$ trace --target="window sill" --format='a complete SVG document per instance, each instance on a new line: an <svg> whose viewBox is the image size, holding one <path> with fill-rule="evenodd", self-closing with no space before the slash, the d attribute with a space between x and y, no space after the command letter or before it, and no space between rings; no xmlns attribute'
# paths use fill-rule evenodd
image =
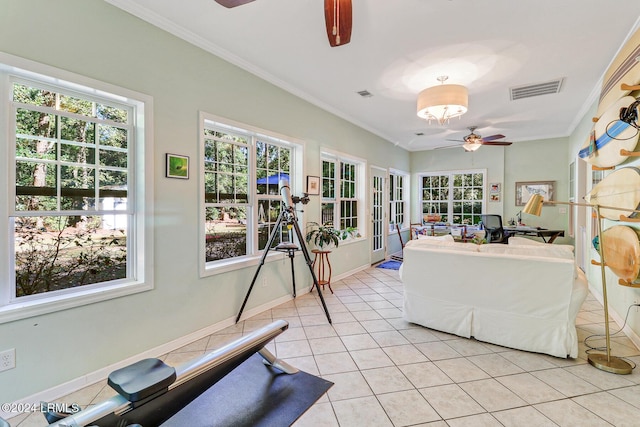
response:
<svg viewBox="0 0 640 427"><path fill-rule="evenodd" d="M68 309L86 305L146 291L153 289L153 283L137 282L136 283L129 282L118 285L102 286L79 291L75 288L73 293L69 293L54 295L45 295L24 301L19 300L0 307L0 324Z"/></svg>
<svg viewBox="0 0 640 427"><path fill-rule="evenodd" d="M262 257L262 253L258 256L242 257L241 259L221 260L205 266L203 270L201 270L200 277L202 278L216 275L259 265ZM282 260L283 258L289 256L284 252L276 251L271 249L265 260L266 263ZM296 251L296 257L300 252L301 251Z"/></svg>

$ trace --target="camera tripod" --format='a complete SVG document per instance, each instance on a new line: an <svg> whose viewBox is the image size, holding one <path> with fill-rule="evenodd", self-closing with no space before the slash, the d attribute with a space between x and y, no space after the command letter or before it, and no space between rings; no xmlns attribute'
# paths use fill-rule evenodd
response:
<svg viewBox="0 0 640 427"><path fill-rule="evenodd" d="M284 203L276 223L271 232L260 261L244 300L236 319L236 324L240 318L263 265L282 224L285 223L289 230L293 228L300 244L300 249L303 254L313 280L313 286L316 288L328 321L331 325L332 322L318 281L312 266L312 261L304 242L296 216L293 204L298 202L307 203L309 199L306 195L302 198L296 197L291 198L284 197L285 200L291 199L292 203ZM282 242L274 248L276 251L287 252L291 262L291 269L293 285L293 297L296 297L295 275L294 268L294 257L298 247L292 242ZM287 186L281 188L281 193L283 189L290 188Z"/></svg>

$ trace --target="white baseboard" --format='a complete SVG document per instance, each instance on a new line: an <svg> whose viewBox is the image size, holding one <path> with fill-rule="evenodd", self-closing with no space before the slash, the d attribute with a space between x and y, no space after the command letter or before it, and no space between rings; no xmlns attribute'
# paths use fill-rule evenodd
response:
<svg viewBox="0 0 640 427"><path fill-rule="evenodd" d="M13 406L20 407L29 404L38 404L43 401L48 402L56 401L62 397L88 386L107 379L108 375L115 370L119 369L146 358L156 358L235 324L235 316L233 316L189 334L141 353L64 383L16 401ZM243 312L243 319L256 315L293 299L292 295L287 295ZM0 417L7 419L21 415L14 413L7 413L0 410ZM61 403L70 404L75 402L59 402Z"/></svg>

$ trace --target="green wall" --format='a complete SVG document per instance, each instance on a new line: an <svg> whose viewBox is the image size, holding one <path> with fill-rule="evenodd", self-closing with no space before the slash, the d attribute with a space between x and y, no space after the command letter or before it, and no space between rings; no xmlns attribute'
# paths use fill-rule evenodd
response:
<svg viewBox="0 0 640 427"><path fill-rule="evenodd" d="M165 179L163 169L165 152L179 153L198 160L198 114L200 110L305 141L304 175L320 175L320 149L325 147L356 156L378 166L409 170L409 154L380 138L157 28L99 0L61 0L54 2L42 0L0 0L0 51L56 67L150 95L154 98L154 200L155 226L154 289L147 292L12 322L0 325L0 350L16 348L17 368L0 373L0 402L11 402L82 376L204 328L234 318L256 270L251 268L204 278L199 277L198 258L199 168L196 160L189 181ZM288 261L268 262L260 273L269 280L269 286L254 288L246 310L288 297L291 293L290 267ZM334 277L369 265L370 240L365 240L339 247L332 258ZM316 196L304 209L304 222L321 220L319 200ZM297 285L311 282L301 258L296 259Z"/></svg>

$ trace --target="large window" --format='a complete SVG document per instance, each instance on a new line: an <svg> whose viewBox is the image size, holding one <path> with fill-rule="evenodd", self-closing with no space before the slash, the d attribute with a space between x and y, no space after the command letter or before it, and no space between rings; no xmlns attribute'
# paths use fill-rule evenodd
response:
<svg viewBox="0 0 640 427"><path fill-rule="evenodd" d="M331 223L336 228L347 231L362 233L360 219L362 215L361 210L363 206L361 184L363 180L361 175L364 168L362 162L334 155L324 154L322 160L322 192L321 219L323 224Z"/></svg>
<svg viewBox="0 0 640 427"><path fill-rule="evenodd" d="M144 185L133 191L136 180L144 181L141 164L145 159L145 134L141 119L144 115L144 102L131 99L121 93L112 95L102 89L98 90L57 79L53 85L49 77L11 68L3 80L9 97L5 118L10 132L6 141L8 158L2 161L3 169L8 171L9 187L1 190L7 207L8 241L8 275L0 278L0 313L13 313L7 317L23 317L31 311L17 313L19 304L46 311L56 310L56 300L85 297L99 287L104 298L109 296L108 290L141 283L144 278L144 257L135 255L144 253Z"/></svg>
<svg viewBox="0 0 640 427"><path fill-rule="evenodd" d="M423 174L419 176L421 184L420 193L420 202L423 221L427 221L428 216L439 216L442 222L467 225L479 223L484 209L484 189L485 175L484 171L464 171L466 172Z"/></svg>
<svg viewBox="0 0 640 427"><path fill-rule="evenodd" d="M280 215L282 200L280 185L287 181L292 191L299 187L300 180L296 170L300 169L302 145L241 124L237 124L202 113L203 212L204 260L205 268L231 268L239 262L251 259L264 249ZM286 224L282 224L271 246L289 240Z"/></svg>
<svg viewBox="0 0 640 427"><path fill-rule="evenodd" d="M389 175L389 227L391 231L395 231L397 224L401 229L409 226L408 222L408 218L406 214L407 210L407 200L408 192L406 187L409 181L408 175L395 171L391 171Z"/></svg>

